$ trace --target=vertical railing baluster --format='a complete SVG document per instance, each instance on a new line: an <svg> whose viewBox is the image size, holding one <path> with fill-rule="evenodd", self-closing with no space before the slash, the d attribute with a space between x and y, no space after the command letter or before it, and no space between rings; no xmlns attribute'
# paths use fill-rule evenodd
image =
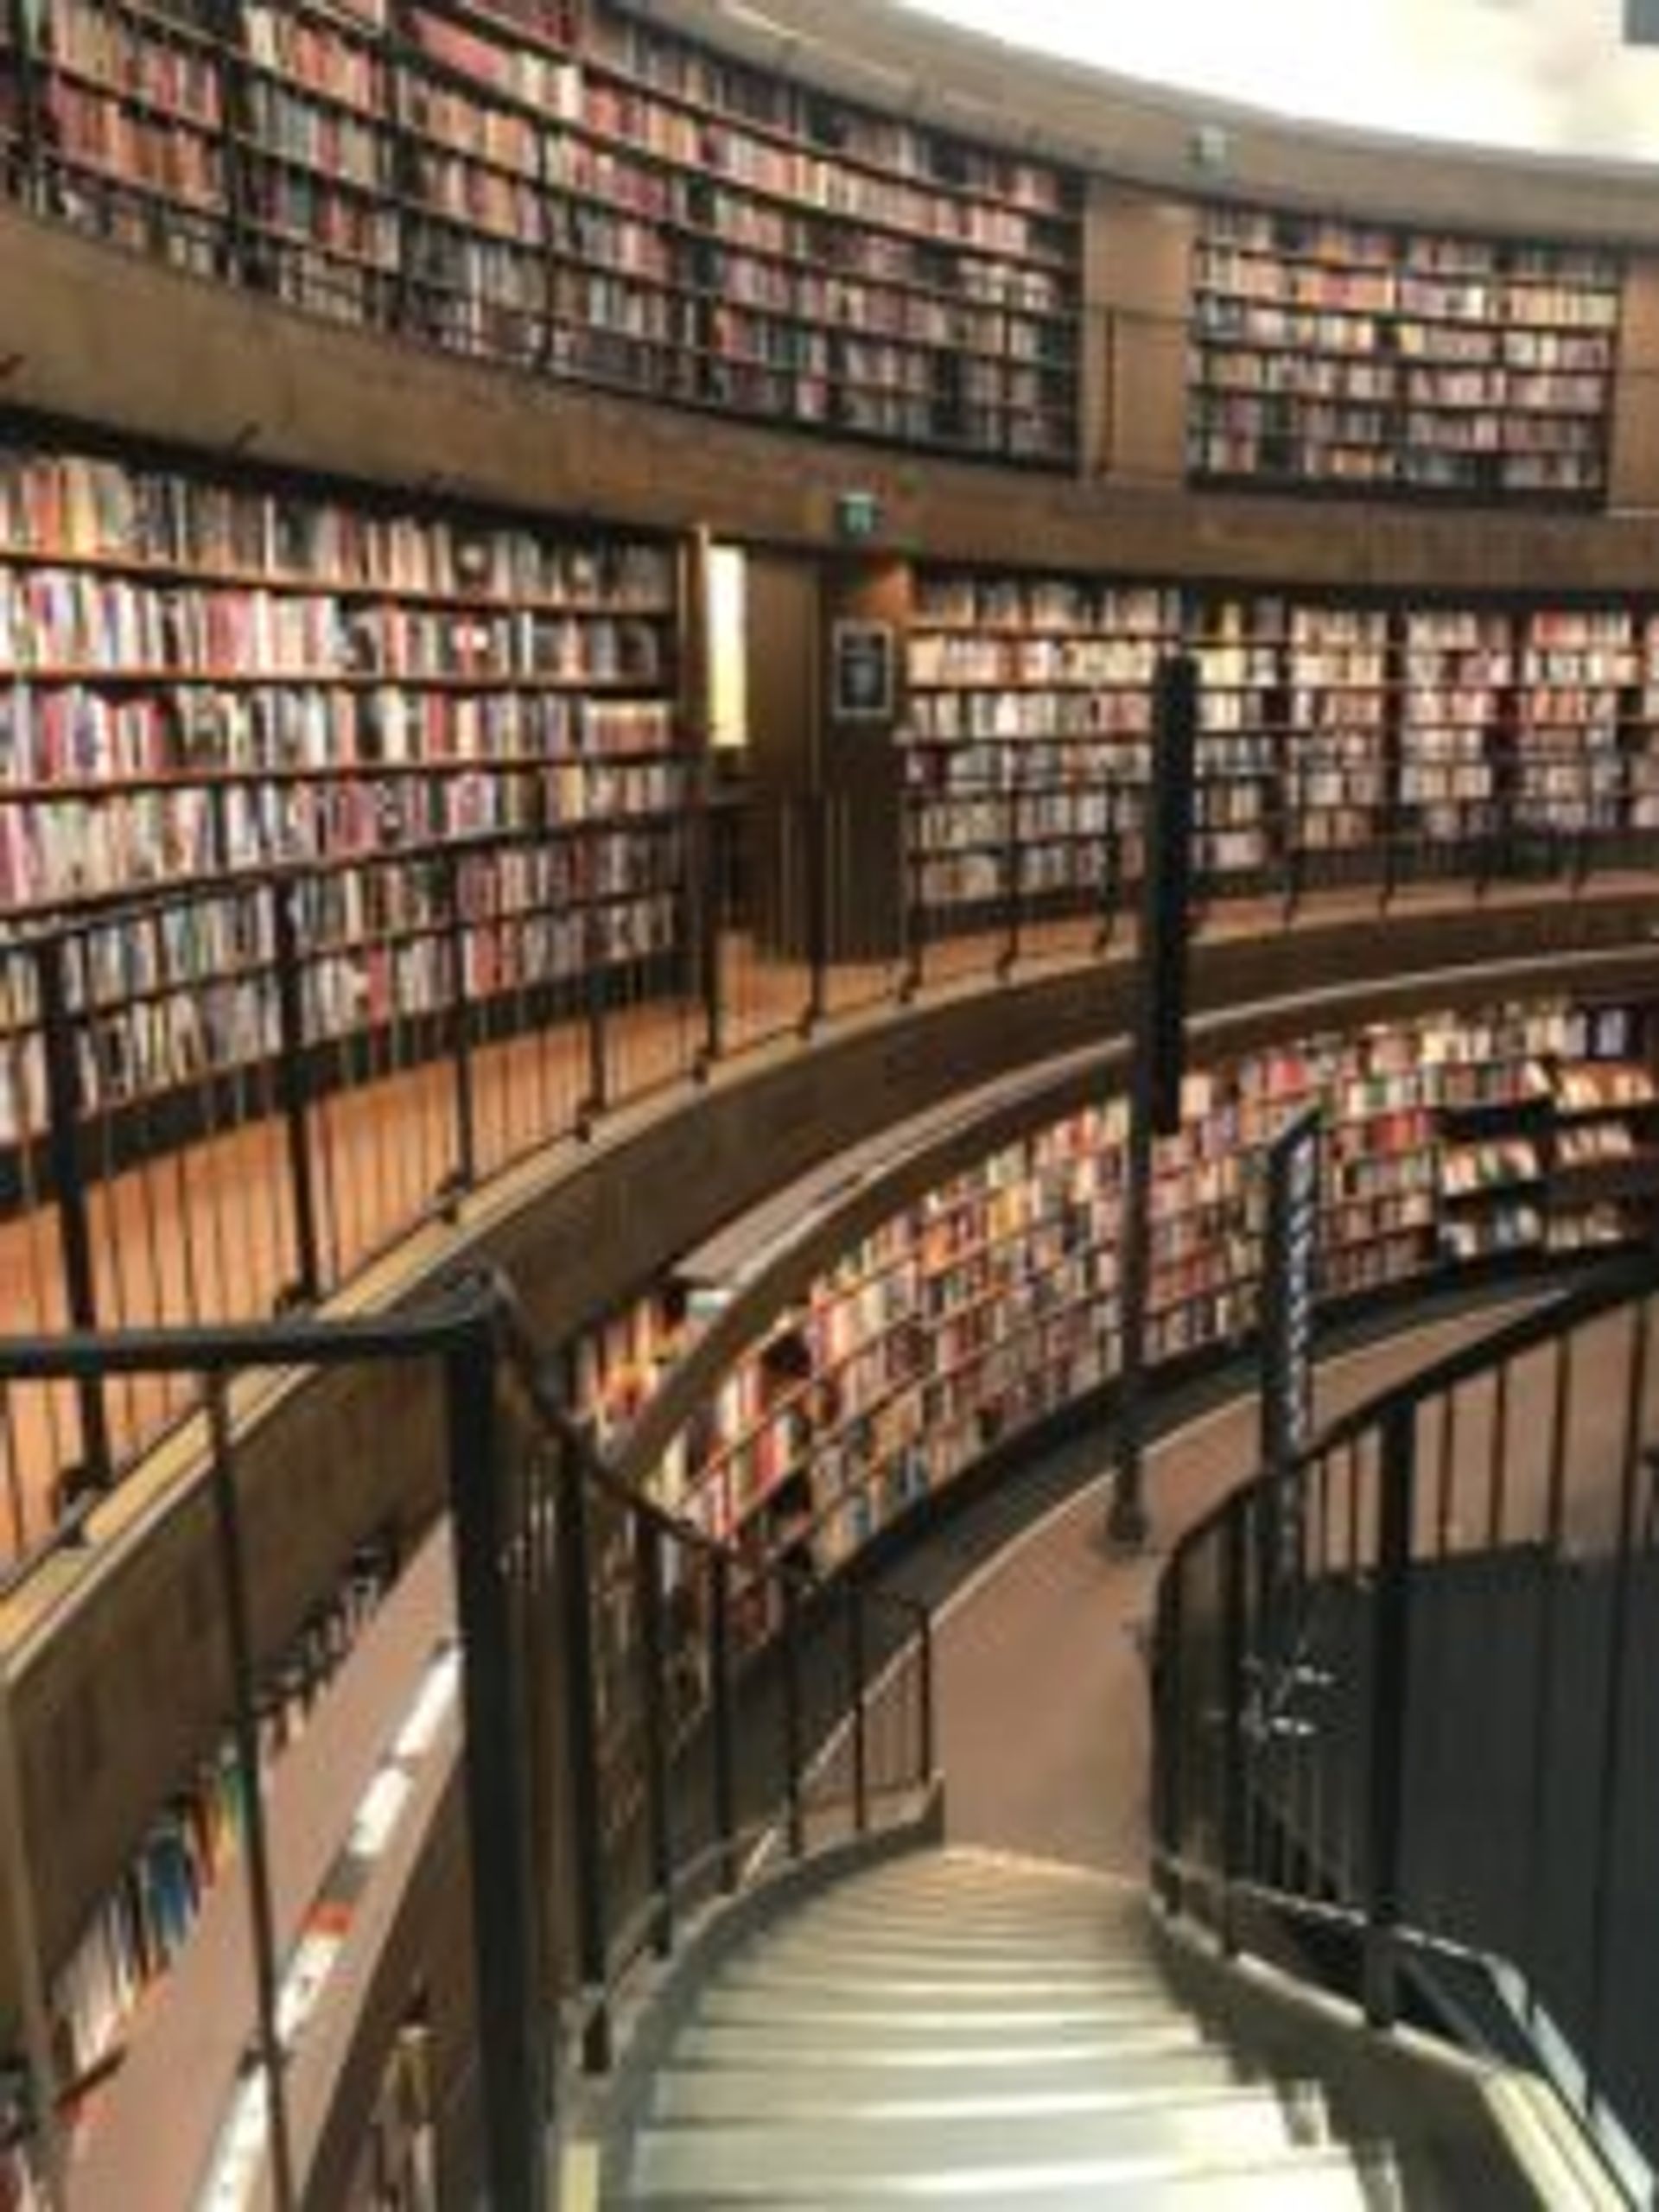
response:
<svg viewBox="0 0 1659 2212"><path fill-rule="evenodd" d="M576 1450L567 1446L561 1453L557 1480L560 1599L564 1639L565 1688L579 1970L583 1986L582 2063L588 2072L607 2071L613 2056L609 2004L609 1948L598 1711L586 1471Z"/></svg>
<svg viewBox="0 0 1659 2212"><path fill-rule="evenodd" d="M809 1038L823 1022L828 1008L828 973L830 953L829 906L829 802L823 791L815 790L800 799L798 817L802 824L805 918L805 945L809 973L807 1002L802 1017L801 1034Z"/></svg>
<svg viewBox="0 0 1659 2212"><path fill-rule="evenodd" d="M716 1549L709 1557L709 1662L711 1711L712 1789L715 1830L719 1849L719 1880L722 1894L735 1892L739 1878L736 1847L735 1777L732 1684L730 1562L724 1549Z"/></svg>
<svg viewBox="0 0 1659 2212"><path fill-rule="evenodd" d="M804 1853L805 1839L803 1792L803 1726L799 1599L795 1574L786 1569L781 1575L782 1752L784 1762L787 1847L791 1858L798 1859Z"/></svg>
<svg viewBox="0 0 1659 2212"><path fill-rule="evenodd" d="M1593 2114L1601 2100L1605 2055L1609 1951L1615 1935L1611 1906L1620 1818L1625 1794L1624 1733L1630 1688L1634 1574L1632 1555L1646 1393L1650 1313L1649 1300L1641 1299L1631 1308L1618 1510L1618 1547L1614 1567L1596 1789L1595 1847L1591 1894L1590 1982L1583 2054L1586 2112Z"/></svg>
<svg viewBox="0 0 1659 2212"><path fill-rule="evenodd" d="M295 907L299 888L296 878L281 878L270 885L278 1036L277 1091L285 1127L296 1275L283 1303L313 1304L321 1294L321 1279L315 1185L309 1128L310 1071L307 1046L301 935Z"/></svg>
<svg viewBox="0 0 1659 2212"><path fill-rule="evenodd" d="M442 855L441 880L449 975L449 1051L454 1079L455 1155L449 1188L457 1195L471 1190L477 1180L477 1136L473 1037L472 995L467 984L467 926L461 889L461 858L452 849Z"/></svg>
<svg viewBox="0 0 1659 2212"><path fill-rule="evenodd" d="M67 939L54 933L40 940L35 950L36 984L44 1064L47 1155L58 1218L60 1263L63 1276L66 1320L72 1328L86 1333L99 1326L96 1278L82 1132L83 1107L75 1016L70 996ZM89 1376L76 1384L83 1459L76 1482L67 1469L56 1470L64 1496L78 1486L95 1493L108 1488L113 1474L107 1405L102 1382Z"/></svg>
<svg viewBox="0 0 1659 2212"><path fill-rule="evenodd" d="M866 1662L864 1601L861 1587L855 1582L846 1592L848 1640L849 1694L851 1704L852 1737L852 1793L854 1823L856 1833L864 1835L869 1826L868 1707L865 1682Z"/></svg>
<svg viewBox="0 0 1659 2212"><path fill-rule="evenodd" d="M925 1789L931 1786L934 1779L937 1748L937 1732L934 1628L931 1610L925 1606L919 1608L917 1630L919 1675L918 1752L918 1784Z"/></svg>
<svg viewBox="0 0 1659 2212"><path fill-rule="evenodd" d="M271 2192L276 2212L294 2212L297 2203L286 2077L287 2059L279 2019L280 1991L269 1845L261 1768L255 1667L240 1503L237 1492L225 1378L215 1373L207 1382L206 1395L210 1448L209 1477L231 1681L232 1730L239 1783L256 1999L256 2044L264 2081L268 2115Z"/></svg>
<svg viewBox="0 0 1659 2212"><path fill-rule="evenodd" d="M1374 2027L1390 2028L1397 2018L1397 1933L1401 1910L1406 1751L1410 1680L1410 1613L1416 1436L1415 1404L1404 1399L1391 1405L1381 1419L1370 1694L1369 1725L1364 2005L1367 2018Z"/></svg>
<svg viewBox="0 0 1659 2212"><path fill-rule="evenodd" d="M1246 1873L1247 1831L1249 1818L1248 1731L1250 1725L1246 1607L1249 1545L1249 1497L1243 1495L1234 1500L1221 1522L1222 1562L1222 1709L1221 1902L1218 1932L1224 1951L1230 1955L1238 1949L1238 1891Z"/></svg>
<svg viewBox="0 0 1659 2212"><path fill-rule="evenodd" d="M665 1686L662 1535L653 1515L641 1510L635 1522L635 1585L640 1628L639 1653L642 1680L647 1820L652 1884L656 1898L652 1936L657 1955L666 1958L673 1949L675 1895L670 1799L668 1724L664 1703Z"/></svg>
<svg viewBox="0 0 1659 2212"><path fill-rule="evenodd" d="M546 2011L535 1966L542 1953L530 1867L531 1802L525 1782L521 1663L513 1637L510 1558L522 1532L510 1526L497 1395L496 1349L486 1319L454 1344L445 1358L446 1454L457 1616L465 1659L461 1677L477 1997L476 2024L486 2126L487 2201L508 2212L540 2212L546 2201L544 2127L552 2077L540 2022Z"/></svg>
<svg viewBox="0 0 1659 2212"><path fill-rule="evenodd" d="M1558 1645L1557 1590L1564 1525L1567 1454L1572 1407L1574 1338L1569 1332L1556 1342L1544 1524L1539 1552L1535 1656L1531 1689L1532 1720L1522 1925L1534 1947L1533 1957L1520 1959L1529 2006L1535 2006L1538 1980L1536 1931L1542 1926L1549 1783L1548 1754L1556 1680Z"/></svg>

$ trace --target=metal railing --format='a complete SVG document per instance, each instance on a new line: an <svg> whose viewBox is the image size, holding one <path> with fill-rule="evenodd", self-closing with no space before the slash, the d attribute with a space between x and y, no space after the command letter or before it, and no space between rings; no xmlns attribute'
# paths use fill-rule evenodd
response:
<svg viewBox="0 0 1659 2212"><path fill-rule="evenodd" d="M1154 1874L1167 1906L1203 1917L1229 1947L1283 1951L1287 1932L1347 1976L1375 2025L1388 2027L1421 2002L1424 1979L1482 1960L1589 2122L1650 2161L1659 2156L1659 2049L1650 2014L1653 1856L1659 1845L1654 1744L1659 1740L1659 1261L1644 1253L1502 1327L1332 1423L1286 1473L1245 1484L1181 1539L1161 1579L1153 1644Z"/></svg>
<svg viewBox="0 0 1659 2212"><path fill-rule="evenodd" d="M35 1333L246 1322L324 1300L419 1225L450 1216L470 1189L540 1148L589 1136L607 1110L703 1077L715 1065L812 1038L834 1020L902 1007L929 993L1091 960L1133 942L1139 890L1139 791L1103 785L1101 836L1071 843L1064 880L1040 858L1015 787L995 795L996 826L970 901L930 902L924 820L936 797L912 791L882 850L852 801L836 794L760 794L664 818L647 839L649 868L614 911L645 918L601 943L611 909L579 895L602 871L607 825L400 847L168 886L22 923L0 948L0 1291L10 1325ZM1643 857L1630 839L1494 834L1475 854L1452 854L1379 823L1374 843L1313 864L1287 834L1260 867L1199 870L1198 931L1282 927L1343 901L1376 910L1520 887L1573 892ZM78 1530L86 1511L190 1404L179 1376L67 1377L0 1394L0 1561L15 1575Z"/></svg>
<svg viewBox="0 0 1659 2212"><path fill-rule="evenodd" d="M232 2095L255 2099L251 2133L277 2212L305 2201L305 2165L316 2144L296 2120L295 2070L305 2065L305 2005L293 2004L289 1974L315 1902L292 1869L317 1853L282 1808L281 1766L261 1754L262 1666L270 1662L269 1576L250 1573L270 1497L248 1479L234 1393L239 1378L278 1368L333 1375L397 1367L398 1395L421 1399L416 1443L447 1489L454 1603L440 1606L439 1636L459 1640L473 1986L455 1998L432 2100L440 2164L512 2212L543 2203L560 2075L609 2064L616 1993L646 1956L667 1956L686 1917L782 1860L916 1816L931 1792L935 1751L931 1629L926 1608L847 1575L827 1583L801 1567L757 1561L626 1488L562 1408L551 1380L559 1366L534 1343L503 1279L472 1276L452 1286L423 1313L384 1321L284 1319L245 1327L0 1341L0 1385L188 1375L206 1402L203 1439L217 1541L214 1604L193 1703L217 1709L235 1780L248 1914L245 2013L221 1986L220 2071L169 2110L168 2159L200 2187ZM98 2090L60 2076L61 2031L39 1942L17 1961L34 2128L10 2145L53 2203L61 2202L70 2126L86 2127L73 2164L129 2159L144 2115L120 2110L121 2063L101 2062ZM50 1829L26 1804L12 1810L21 1926L34 1926L28 1838ZM340 1802L344 1777L327 1793L346 1853L367 1810ZM379 1739L411 1740L394 1713L379 1715ZM154 1988L132 2032L159 2031Z"/></svg>

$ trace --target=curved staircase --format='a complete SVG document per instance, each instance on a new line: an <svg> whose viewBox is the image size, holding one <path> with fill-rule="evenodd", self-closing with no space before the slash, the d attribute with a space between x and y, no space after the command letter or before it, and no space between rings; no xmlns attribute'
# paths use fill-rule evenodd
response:
<svg viewBox="0 0 1659 2212"><path fill-rule="evenodd" d="M1177 1989L1153 1906L1137 1885L1051 1863L954 1847L906 1854L835 1882L749 1937L703 1983L652 2077L639 2121L613 2164L607 2202L639 2208L835 2207L969 2203L998 2207L1230 2208L1232 2212L1321 2212L1402 2203L1390 2154L1338 2142L1319 2082L1253 2063Z"/></svg>

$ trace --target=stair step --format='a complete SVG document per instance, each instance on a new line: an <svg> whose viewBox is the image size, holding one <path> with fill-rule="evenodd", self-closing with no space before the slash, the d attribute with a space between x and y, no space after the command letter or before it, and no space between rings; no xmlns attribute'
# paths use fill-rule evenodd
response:
<svg viewBox="0 0 1659 2212"><path fill-rule="evenodd" d="M1129 1997L1121 2003L1084 1997L972 2005L930 2002L880 2005L855 1990L838 1993L804 1988L797 1993L729 1988L716 1983L700 1995L694 2017L703 2024L742 2024L778 2031L914 2037L933 2035L958 2039L1085 2030L1126 2031L1186 2017L1181 2008L1165 1994L1158 2002Z"/></svg>
<svg viewBox="0 0 1659 2212"><path fill-rule="evenodd" d="M944 2000L979 2005L1006 2002L1014 2006L1042 2001L1092 1998L1109 2003L1154 2005L1170 2002L1169 1985L1148 1971L1100 1969L1060 1972L1034 1964L1028 1972L1008 1970L994 1974L966 1968L957 1974L938 1970L904 1974L841 1963L834 1974L809 1961L793 1964L769 1952L752 1963L738 1961L722 1969L710 1990L791 1997L808 1993L815 2001L869 2007L891 2002Z"/></svg>
<svg viewBox="0 0 1659 2212"><path fill-rule="evenodd" d="M1236 2087L1061 2115L1042 2111L881 2123L873 2126L762 2121L740 2126L650 2127L638 2139L630 2189L634 2196L723 2193L777 2201L780 2176L796 2190L835 2197L854 2183L910 2183L917 2194L974 2194L1003 2205L1019 2202L1027 2176L1096 2174L1103 2181L1193 2167L1217 2159L1265 2161L1294 2147L1291 2118L1280 2094L1257 2088ZM1308 2099L1302 2125L1311 2125L1316 2101Z"/></svg>
<svg viewBox="0 0 1659 2212"><path fill-rule="evenodd" d="M683 2212L749 2212L762 2200L792 2212L846 2212L849 2202L869 2208L956 2202L992 2207L992 2211L1086 2212L1086 2208L1105 2208L1105 2212L1365 2212L1370 2202L1357 2166L1344 2152L1333 2150L1286 2153L1265 2162L1207 2161L1201 2166L1169 2166L1149 2159L1131 2169L1096 2162L984 2175L952 2172L927 2177L925 2183L868 2178L842 2188L798 2188L787 2180L766 2195L673 2193L673 2196L629 2195L620 2210L671 2201Z"/></svg>
<svg viewBox="0 0 1659 2212"><path fill-rule="evenodd" d="M1231 2058L1219 2048L1198 2045L1103 2059L1095 2050L1057 2060L1040 2056L1033 2063L1002 2055L995 2067L914 2066L849 2057L785 2071L759 2063L718 2067L671 2066L657 2074L652 2088L652 2111L658 2124L842 2119L847 2123L1023 2107L1032 2098L1093 2095L1122 2102L1171 2093L1189 2095L1235 2085L1240 2077Z"/></svg>
<svg viewBox="0 0 1659 2212"><path fill-rule="evenodd" d="M1071 2069L1086 2069L1095 2079L1121 2063L1137 2063L1214 2048L1190 2018L1178 2013L1134 2031L1085 2035L1004 2037L960 2044L930 2036L915 2042L889 2042L880 2031L845 2037L830 2048L807 2031L786 2037L775 2028L753 2024L689 2024L676 2037L671 2060L675 2066L763 2068L783 2078L799 2069L815 2076L828 2066L856 2064L925 2078L931 2073L988 2073L1044 2066L1070 2079Z"/></svg>

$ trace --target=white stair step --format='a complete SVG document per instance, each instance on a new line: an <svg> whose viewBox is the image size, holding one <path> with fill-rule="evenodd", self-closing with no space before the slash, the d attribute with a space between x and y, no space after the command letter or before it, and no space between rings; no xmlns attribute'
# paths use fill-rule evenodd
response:
<svg viewBox="0 0 1659 2212"><path fill-rule="evenodd" d="M1047 2068L1064 2080L1079 2067L1098 2080L1109 2068L1213 2048L1190 2018L1178 2013L1145 2024L1137 2030L1089 2034L1004 2036L965 2043L931 2037L915 2041L889 2040L881 2031L856 2032L830 2046L806 2030L790 2036L755 2024L689 2024L676 2038L671 2058L675 2066L764 2068L781 2078L798 2069L813 2074L830 2065L854 2063L911 2076Z"/></svg>
<svg viewBox="0 0 1659 2212"><path fill-rule="evenodd" d="M1079 1968L1067 1972L1034 1964L1029 1971L924 1970L905 1973L874 1968L849 1971L844 1962L837 1978L810 1961L793 1963L768 1952L750 1963L736 1962L723 1968L710 1989L793 1997L805 1993L817 2000L875 2006L893 2003L945 2001L978 2005L1005 2003L1012 2005L1093 1998L1107 2003L1159 2004L1171 2002L1168 1985L1149 1971Z"/></svg>
<svg viewBox="0 0 1659 2212"><path fill-rule="evenodd" d="M1356 2166L1344 2152L1332 2150L1285 2153L1265 2163L1217 2160L1175 2169L1150 2160L1128 2171L1096 2162L1070 2166L1057 2162L1039 2170L1011 2171L1005 2167L989 2175L944 2174L910 2179L856 2181L841 2190L798 2189L786 2181L766 2201L790 2212L846 2212L849 2202L869 2209L954 2202L988 2208L995 2212L1086 2212L1086 2208L1103 2208L1105 2212L1365 2212L1370 2202ZM629 2195L628 2205L676 2201L684 2212L752 2212L756 2195L677 2195L672 2199Z"/></svg>
<svg viewBox="0 0 1659 2212"><path fill-rule="evenodd" d="M1122 2004L1086 1996L972 2005L929 2002L879 2004L857 1991L784 1993L726 1987L717 1983L701 1994L694 2017L704 2024L742 2024L787 2031L823 2030L912 2038L931 2034L957 2037L1010 2037L1088 2030L1134 2031L1139 2028L1186 2017L1167 1995L1155 2003L1128 1997Z"/></svg>
<svg viewBox="0 0 1659 2212"><path fill-rule="evenodd" d="M704 2126L645 2129L638 2140L630 2188L634 2196L722 2193L777 2200L780 2176L794 2189L834 2198L855 2183L927 2182L926 2195L971 2192L1005 2206L1021 2201L1007 2190L1016 2176L1088 2168L1103 2181L1139 2172L1166 2172L1215 2160L1265 2161L1294 2146L1291 2122L1280 2097L1272 2091L1243 2087L1062 2116L1044 2113L882 2123L873 2126L760 2121L739 2127Z"/></svg>
<svg viewBox="0 0 1659 2212"><path fill-rule="evenodd" d="M1192 2094L1235 2085L1240 2078L1232 2061L1220 2048L1200 2046L1102 2059L1096 2053L1022 2063L1012 2058L994 2067L891 2065L850 2057L787 2070L756 2064L704 2067L673 2065L659 2071L652 2082L651 2110L658 2123L843 2119L848 2125L893 2117L941 2116L957 2109L1017 2108L1017 2101L1064 2094L1132 2100L1169 2093Z"/></svg>
<svg viewBox="0 0 1659 2212"><path fill-rule="evenodd" d="M933 1929L890 1921L855 1926L803 1920L786 1937L757 1945L747 1955L763 1948L786 1956L798 1952L824 1959L878 1957L892 1954L950 1961L997 1963L1009 1958L1096 1964L1126 1961L1141 1966L1155 1957L1150 1930L1118 1931L1096 1927L1058 1932L1044 1927L990 1931L946 1926Z"/></svg>

